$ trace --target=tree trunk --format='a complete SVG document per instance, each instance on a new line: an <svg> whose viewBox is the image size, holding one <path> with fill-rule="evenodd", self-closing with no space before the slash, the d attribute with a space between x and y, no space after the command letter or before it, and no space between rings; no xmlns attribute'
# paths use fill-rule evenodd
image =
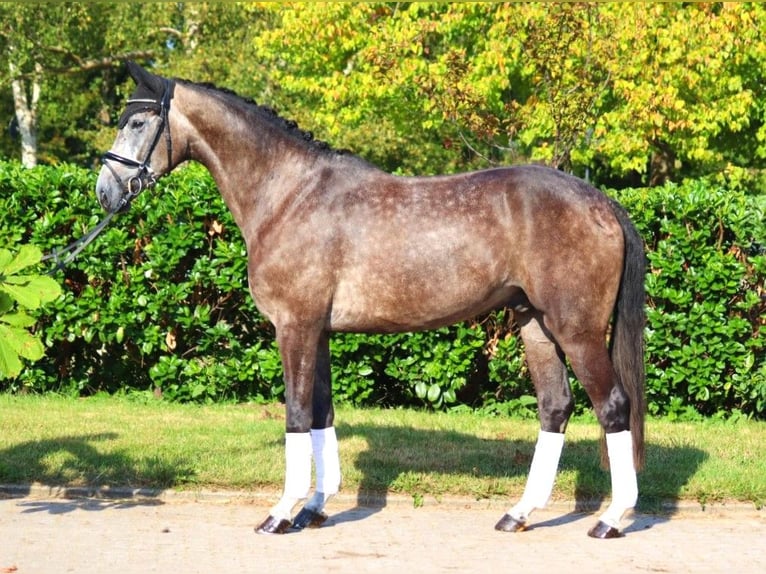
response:
<svg viewBox="0 0 766 574"><path fill-rule="evenodd" d="M32 80L26 80L21 77L15 64L9 60L9 65L16 118L18 123L19 131L21 138L21 160L24 167L30 168L37 165L37 109L40 93L40 85L39 78L42 71L40 64L35 64L35 73Z"/></svg>
<svg viewBox="0 0 766 574"><path fill-rule="evenodd" d="M651 142L654 149L652 150L649 162L649 179L648 183L650 187L660 186L672 179L675 169L676 156L670 145L666 142L659 140L655 140Z"/></svg>

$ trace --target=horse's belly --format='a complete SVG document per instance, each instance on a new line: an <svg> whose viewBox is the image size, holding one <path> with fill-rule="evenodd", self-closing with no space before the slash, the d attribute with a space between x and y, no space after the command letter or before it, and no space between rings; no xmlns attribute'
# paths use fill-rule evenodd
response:
<svg viewBox="0 0 766 574"><path fill-rule="evenodd" d="M427 286L415 284L397 286L395 282L385 287L371 283L366 289L340 290L333 300L329 329L335 331L360 332L376 332L380 333L414 331L441 327L465 320L509 304L520 291L516 287L500 286L489 288L485 285L477 288L463 282L448 284L437 281Z"/></svg>

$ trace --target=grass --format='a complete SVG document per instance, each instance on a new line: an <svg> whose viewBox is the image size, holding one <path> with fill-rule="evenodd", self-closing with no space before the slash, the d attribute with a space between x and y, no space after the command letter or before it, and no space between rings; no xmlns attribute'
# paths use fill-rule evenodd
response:
<svg viewBox="0 0 766 574"><path fill-rule="evenodd" d="M0 484L40 484L71 487L76 486L232 490L280 492L284 470L283 449L284 415L282 405L183 405L105 397L81 399L0 395ZM344 481L342 492L363 495L396 493L410 495L416 502L424 496L511 500L522 493L538 429L536 421L402 410L364 410L340 407L336 417ZM649 420L647 430L647 469L639 476L640 508L649 511L669 502L692 501L702 504L737 501L762 506L766 500L766 423L752 421L688 423ZM575 420L570 425L553 499L596 502L610 495L609 475L598 467L599 427L593 421Z"/></svg>

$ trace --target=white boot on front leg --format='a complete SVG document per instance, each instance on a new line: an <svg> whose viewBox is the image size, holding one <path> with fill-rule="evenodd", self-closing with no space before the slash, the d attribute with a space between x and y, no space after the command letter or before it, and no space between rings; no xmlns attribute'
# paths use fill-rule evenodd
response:
<svg viewBox="0 0 766 574"><path fill-rule="evenodd" d="M620 531L621 521L626 512L635 507L638 496L637 478L634 463L633 455L632 436L630 431L615 432L606 434L607 451L609 456L612 494L612 500L608 508L600 517L599 522L589 533L590 537L603 538L613 538L622 536Z"/></svg>
<svg viewBox="0 0 766 574"><path fill-rule="evenodd" d="M308 433L285 433L285 460L286 464L285 483L283 494L278 503L270 509L270 514L264 522L255 529L259 533L284 533L291 525L292 508L301 500L307 498L311 482L311 458L312 452L311 437Z"/></svg>
<svg viewBox="0 0 766 574"><path fill-rule="evenodd" d="M294 519L293 524L294 528L316 528L325 522L327 516L323 511L326 504L339 490L341 479L338 444L334 427L322 429L311 429L312 446L316 473L316 492Z"/></svg>
<svg viewBox="0 0 766 574"><path fill-rule="evenodd" d="M552 492L564 443L564 434L547 432L540 430L524 492L520 501L507 512L496 525L495 529L509 532L523 530L532 511L546 506Z"/></svg>

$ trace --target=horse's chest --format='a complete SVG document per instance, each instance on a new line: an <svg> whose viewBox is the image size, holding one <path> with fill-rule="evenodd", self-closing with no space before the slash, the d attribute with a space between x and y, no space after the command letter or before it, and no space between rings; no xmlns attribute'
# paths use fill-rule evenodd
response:
<svg viewBox="0 0 766 574"><path fill-rule="evenodd" d="M268 253L255 251L250 254L248 261L248 279L251 294L257 307L266 317L276 323L284 315L294 318L314 319L325 312L332 290L332 274L327 264L321 264L321 258L317 252L310 249L296 250L276 249Z"/></svg>

